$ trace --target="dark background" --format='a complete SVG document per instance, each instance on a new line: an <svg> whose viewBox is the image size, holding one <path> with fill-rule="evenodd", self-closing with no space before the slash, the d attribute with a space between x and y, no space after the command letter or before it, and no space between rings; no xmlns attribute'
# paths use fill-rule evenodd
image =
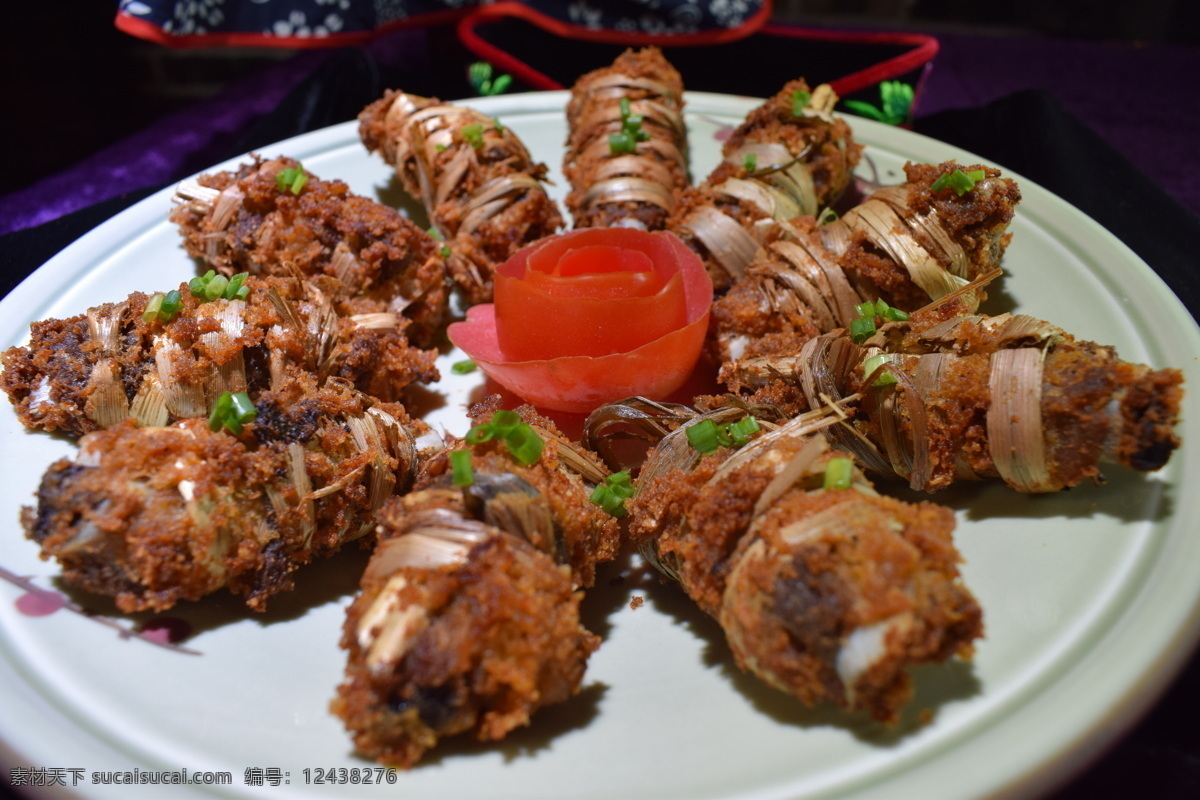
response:
<svg viewBox="0 0 1200 800"><path fill-rule="evenodd" d="M43 177L59 171L165 115L212 96L225 87L296 55L286 49L220 49L172 50L120 33L112 24L117 4L88 0L6 2L4 25L0 26L0 70L5 123L0 125L0 151L9 155L0 174L0 196L27 187ZM808 25L885 26L936 34L940 31L1008 36L1036 34L1076 41L1135 43L1142 46L1200 44L1200 4L1192 0L1017 0L1005 3L980 3L951 0L782 0L776 3L775 21ZM446 91L446 97L469 96L471 88L463 82L459 92ZM1197 80L1195 75L1163 79Z"/></svg>

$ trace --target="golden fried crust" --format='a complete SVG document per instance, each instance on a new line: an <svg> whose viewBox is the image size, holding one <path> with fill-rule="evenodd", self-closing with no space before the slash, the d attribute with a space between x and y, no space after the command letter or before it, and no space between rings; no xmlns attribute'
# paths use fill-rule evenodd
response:
<svg viewBox="0 0 1200 800"><path fill-rule="evenodd" d="M789 494L757 523L754 536L747 536L733 557L729 583L719 617L741 666L811 706L823 702L867 710L876 719L891 723L912 694L906 666L971 654L973 640L983 633L980 608L958 580L957 553L951 542L953 512L927 503L913 505L849 490ZM885 625L884 647L858 669L848 669L843 652L853 631ZM821 531L797 544L798 525L822 513Z"/></svg>
<svg viewBox="0 0 1200 800"><path fill-rule="evenodd" d="M223 431L213 434L202 420L191 420L164 428L137 428L129 421L83 437L77 462L59 461L46 474L39 489L37 507L22 513L27 536L42 545L42 557L60 561L67 584L112 597L123 611L162 610L181 600L195 600L224 587L246 598L251 609L263 610L267 596L292 587L292 572L315 558L329 556L348 541L369 533L371 508L383 499L369 483L376 469L395 475L403 465L377 441L357 442L346 424L350 418L370 423L364 404L352 396L308 386L294 389L303 400L274 395L259 400L260 418L240 438ZM378 406L402 424L412 424L396 406Z"/></svg>
<svg viewBox="0 0 1200 800"><path fill-rule="evenodd" d="M821 206L831 205L850 186L854 168L861 158L862 146L854 142L850 126L838 116L830 123L820 118L793 114L793 99L795 91L811 92L804 79L799 78L785 84L780 91L752 111L723 144L723 153L727 158L749 142L770 142L783 143L793 155L807 152L805 159L813 174L818 202ZM709 185L715 185L742 168L726 161L705 181Z"/></svg>
<svg viewBox="0 0 1200 800"><path fill-rule="evenodd" d="M626 51L609 66L585 74L574 84L567 108L568 138L563 168L571 189L565 201L576 227L605 227L632 220L645 230L660 230L666 226L674 192L689 185L685 131L668 121L683 110L683 83L680 75L656 47L646 48ZM640 129L650 140L636 144L633 153L613 153L609 137L623 131L619 105L622 98L630 102L632 113L642 116ZM619 198L627 194L630 178L655 184L661 191L656 200ZM594 195L597 186L617 192L616 198L609 190ZM617 184L604 184L608 178L623 180Z"/></svg>
<svg viewBox="0 0 1200 800"><path fill-rule="evenodd" d="M344 281L351 291L374 300L377 311L400 309L413 323L409 336L425 346L433 344L448 315L448 286L440 247L431 236L392 208L352 193L344 182L310 176L298 194L277 184L277 174L286 169L300 169L300 163L287 157L244 164L236 171L201 176L198 183L210 189L237 193L231 214L218 217L211 202L183 202L170 217L179 226L187 253L227 275L246 270L255 275L332 276Z"/></svg>
<svg viewBox="0 0 1200 800"><path fill-rule="evenodd" d="M480 740L496 740L528 722L536 709L568 699L578 691L588 656L599 646L599 639L580 626L578 610L581 594L573 591L569 571L529 545L494 528L460 563L433 568L405 566L394 572L373 574L369 566L362 591L349 609L341 645L349 651L346 677L330 707L352 733L358 750L382 763L408 768L443 737L468 732ZM408 515L429 504L447 510L445 499L420 492L387 504L380 515L382 536L388 541ZM393 612L411 620L407 637L391 651L377 631L386 625L375 610L390 601Z"/></svg>
<svg viewBox="0 0 1200 800"><path fill-rule="evenodd" d="M66 320L48 320L32 324L30 345L10 348L3 356L4 370L0 380L23 425L78 434L96 430L135 413L139 393L152 392L163 396L165 418L138 420L148 425L207 413L222 391L247 391L253 399L263 392L306 374L322 381L330 377L340 378L384 401L398 400L404 388L414 381L431 382L437 379L436 351L413 348L406 337L407 320L392 314L356 319L344 286L332 278L305 284L291 279L249 277L244 284L250 293L235 303L222 299L206 302L192 296L187 284L180 284L181 308L170 321L142 319L150 295L135 292L122 302L103 304Z"/></svg>

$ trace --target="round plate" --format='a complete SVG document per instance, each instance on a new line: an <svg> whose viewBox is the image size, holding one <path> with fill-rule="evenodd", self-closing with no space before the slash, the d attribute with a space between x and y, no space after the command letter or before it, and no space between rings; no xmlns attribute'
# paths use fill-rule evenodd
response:
<svg viewBox="0 0 1200 800"><path fill-rule="evenodd" d="M117 615L109 601L67 591L16 523L47 465L75 449L68 439L23 430L7 405L0 413L0 517L9 521L0 553L0 759L8 768L47 767L78 797L129 797L105 779L146 781L158 769L190 782L154 796L487 798L715 798L993 796L1041 790L1119 732L1160 690L1189 652L1200 627L1200 539L1192 534L1197 513L1197 443L1183 428L1184 446L1161 473L1144 476L1113 467L1106 484L1031 498L994 485L958 487L935 498L957 509L965 580L984 608L987 633L973 661L916 669L916 697L899 725L891 729L830 709L809 710L737 670L718 627L672 586L661 583L628 558L609 567L585 601L585 622L604 637L577 698L536 714L533 724L494 746L451 740L411 771L387 775L359 757L327 705L344 667L338 635L366 555L351 551L300 572L296 588L259 616L224 594L177 607L165 615L193 632L180 652L128 634L150 617ZM1143 262L1090 219L1035 185L1021 180L1023 196L1001 282L993 287L987 311L1020 310L1055 322L1080 337L1114 345L1126 360L1184 369L1190 386L1200 386L1200 336L1190 316ZM73 315L136 290L162 291L195 274L167 217L171 193L164 190L106 222L52 259L0 303L0 344L22 343L32 320ZM395 203L403 201L386 165L364 152L351 122L278 143L262 153L297 157L317 176L346 180L356 192ZM501 96L469 102L519 133L536 157L548 162L559 198L567 186L560 173L566 93ZM899 183L905 160L980 162L967 153L909 132L855 119L856 137L868 146L862 175ZM720 140L758 101L721 95L690 94L688 108L694 174L702 177L717 162ZM444 383L429 389L430 420L462 433L462 404L481 378L449 375L454 352L443 358ZM57 596L59 592L89 617L67 607L47 614ZM1184 420L1200 418L1195 392L1187 397ZM5 777L45 781L21 770Z"/></svg>

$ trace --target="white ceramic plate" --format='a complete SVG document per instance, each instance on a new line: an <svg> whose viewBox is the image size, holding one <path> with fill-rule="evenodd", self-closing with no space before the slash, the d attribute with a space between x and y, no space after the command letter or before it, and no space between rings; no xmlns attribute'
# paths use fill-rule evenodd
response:
<svg viewBox="0 0 1200 800"><path fill-rule="evenodd" d="M217 596L169 612L192 626L191 655L153 646L68 610L32 617L24 590L0 579L0 764L64 770L65 793L86 797L216 797L601 798L965 797L1037 792L1122 730L1155 696L1187 655L1200 627L1200 539L1195 534L1198 443L1184 427L1184 447L1160 474L1144 476L1113 468L1106 486L1028 498L995 486L958 488L938 498L957 509L966 580L984 607L987 632L973 663L918 669L916 702L895 731L828 710L810 711L737 671L718 628L675 590L622 563L608 569L586 601L587 622L606 639L590 664L581 696L536 715L533 725L496 746L451 742L392 785L317 784L318 770L368 768L326 706L344 665L335 642L365 557L351 552L301 573L296 592L274 599L270 613L255 616L230 597ZM1191 389L1182 418L1200 419L1200 336L1189 314L1143 263L1105 230L1044 190L1022 180L1023 196L1002 284L988 311L1016 309L1052 320L1080 336L1115 345L1127 360L1185 369ZM124 212L65 249L0 303L0 344L22 343L30 320L69 316L136 290L161 290L194 273L168 222L169 192L163 191ZM45 590L61 591L54 564L42 562L17 525L18 508L30 501L45 466L74 449L68 440L23 431L6 403L0 413L0 515L7 534L0 542L0 566ZM290 139L262 152L295 156L318 176L345 179L357 193L397 200L388 167L361 148L352 123ZM480 99L473 104L512 127L550 168L560 197L565 92ZM903 131L856 119L854 127L882 181L899 183L903 161L979 160L952 147ZM704 176L718 157L718 132L756 105L751 99L693 93L688 108L695 175ZM93 783L93 772L136 770L228 771L230 785L131 788ZM461 433L461 401L479 378L448 378L436 420ZM113 614L105 600L67 594L100 614ZM113 616L126 627L147 619ZM634 594L648 601L631 610Z"/></svg>

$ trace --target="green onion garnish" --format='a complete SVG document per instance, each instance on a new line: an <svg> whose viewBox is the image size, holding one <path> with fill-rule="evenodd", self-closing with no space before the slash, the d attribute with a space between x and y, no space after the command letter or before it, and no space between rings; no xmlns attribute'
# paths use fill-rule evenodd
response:
<svg viewBox="0 0 1200 800"><path fill-rule="evenodd" d="M288 191L297 196L307 183L308 176L301 166L285 168L276 174L276 182L278 190L283 191Z"/></svg>
<svg viewBox="0 0 1200 800"><path fill-rule="evenodd" d="M811 99L811 93L800 90L795 90L792 96L792 114L796 117L802 116L804 110L808 105Z"/></svg>
<svg viewBox="0 0 1200 800"><path fill-rule="evenodd" d="M825 489L841 490L850 489L853 476L853 461L849 457L832 457L826 464L823 485Z"/></svg>
<svg viewBox="0 0 1200 800"><path fill-rule="evenodd" d="M505 438L505 443L511 454L522 464L528 466L537 462L544 449L544 443L540 436L527 424L522 424L513 429Z"/></svg>
<svg viewBox="0 0 1200 800"><path fill-rule="evenodd" d="M473 470L471 460L471 451L463 449L454 451L449 454L449 460L451 468L453 485L460 487L470 486L474 484Z"/></svg>
<svg viewBox="0 0 1200 800"><path fill-rule="evenodd" d="M830 207L825 207L821 212L817 219L817 225L824 225L829 224L838 220L840 215Z"/></svg>
<svg viewBox="0 0 1200 800"><path fill-rule="evenodd" d="M747 416L735 422L728 424L727 429L734 445L739 446L746 444L752 434L759 431L760 427L756 418L752 416Z"/></svg>
<svg viewBox="0 0 1200 800"><path fill-rule="evenodd" d="M718 427L712 419L706 419L687 428L686 435L690 445L702 454L713 453L719 446Z"/></svg>
<svg viewBox="0 0 1200 800"><path fill-rule="evenodd" d="M509 410L499 410L493 416L491 422L473 426L464 438L467 444L474 445L492 440L503 441L511 454L521 463L527 466L531 465L539 459L544 448L544 442L532 427L523 421L517 412Z"/></svg>
<svg viewBox="0 0 1200 800"><path fill-rule="evenodd" d="M426 231L428 235L432 238L437 241L444 241L444 236L438 228L431 226Z"/></svg>
<svg viewBox="0 0 1200 800"><path fill-rule="evenodd" d="M756 169L757 159L756 154L752 153L749 153L744 156L743 162L743 166L746 172L752 172Z"/></svg>
<svg viewBox="0 0 1200 800"><path fill-rule="evenodd" d="M158 319L160 310L165 297L163 294L154 294L147 303L142 316L143 321L148 322L152 322Z"/></svg>
<svg viewBox="0 0 1200 800"><path fill-rule="evenodd" d="M474 62L468 68L468 82L480 95L487 96L498 95L507 89L513 80L510 74L501 74L493 79L493 66L486 62Z"/></svg>
<svg viewBox="0 0 1200 800"><path fill-rule="evenodd" d="M965 173L960 169L956 169L951 172L945 173L938 177L930 187L931 191L937 192L948 187L954 190L959 197L975 187L976 182L985 179L985 172L981 170L975 170L969 173Z"/></svg>
<svg viewBox="0 0 1200 800"><path fill-rule="evenodd" d="M148 323L158 320L166 322L172 319L182 306L182 296L178 290L172 290L164 294L156 294L149 299L142 315L142 320Z"/></svg>
<svg viewBox="0 0 1200 800"><path fill-rule="evenodd" d="M240 435L243 431L244 424L253 421L257 415L256 409L246 392L233 393L223 392L216 402L208 420L208 426L211 431L215 432L224 428L236 435Z"/></svg>
<svg viewBox="0 0 1200 800"><path fill-rule="evenodd" d="M749 416L731 423L719 425L709 418L687 428L686 433L690 445L702 454L713 453L719 446L740 447L748 442L752 434L759 431L760 427L756 418Z"/></svg>
<svg viewBox="0 0 1200 800"><path fill-rule="evenodd" d="M483 148L483 126L477 123L475 124L467 125L462 128L460 132L462 136L473 148L478 149Z"/></svg>
<svg viewBox="0 0 1200 800"><path fill-rule="evenodd" d="M644 119L642 115L632 113L629 99L622 97L618 102L622 125L622 131L609 135L610 154L635 153L637 142L650 140L650 135L641 128Z"/></svg>
<svg viewBox="0 0 1200 800"><path fill-rule="evenodd" d="M462 375L472 373L477 369L477 365L472 360L462 360L451 365L451 371L453 374Z"/></svg>
<svg viewBox="0 0 1200 800"><path fill-rule="evenodd" d="M628 470L624 470L607 477L603 483L599 484L590 496L590 501L598 505L611 516L618 517L625 515L627 511L624 505L625 500L633 496L635 490Z"/></svg>
<svg viewBox="0 0 1200 800"><path fill-rule="evenodd" d="M859 317L851 322L849 329L852 341L857 344L860 344L871 338L877 332L874 317Z"/></svg>
<svg viewBox="0 0 1200 800"><path fill-rule="evenodd" d="M203 301L244 299L249 293L249 287L243 285L249 276L248 272L239 273L228 279L223 275L216 274L214 270L209 270L205 275L194 278L189 282L189 288L192 295Z"/></svg>
<svg viewBox="0 0 1200 800"><path fill-rule="evenodd" d="M452 252L449 245L443 245L439 250L439 255L443 258L449 258Z"/></svg>
<svg viewBox="0 0 1200 800"><path fill-rule="evenodd" d="M870 376L877 369L883 365L892 361L892 355L881 353L873 356L867 359L863 362L863 375L864 379ZM872 386L880 387L897 384L897 379L890 371L884 370L878 374L872 382Z"/></svg>

